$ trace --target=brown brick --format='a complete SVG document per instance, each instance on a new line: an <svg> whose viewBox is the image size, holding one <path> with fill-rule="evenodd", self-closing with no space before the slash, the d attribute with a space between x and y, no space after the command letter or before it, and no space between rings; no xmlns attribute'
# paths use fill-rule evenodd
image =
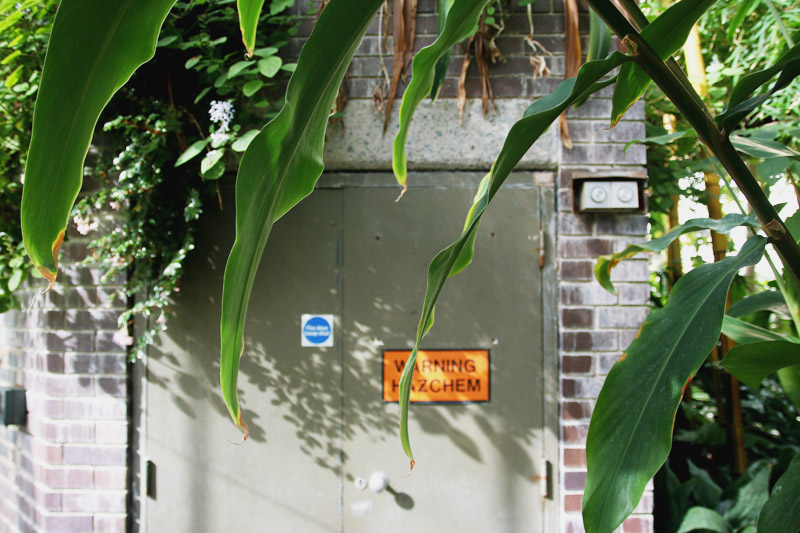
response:
<svg viewBox="0 0 800 533"><path fill-rule="evenodd" d="M609 239L595 238L562 238L559 242L559 256L566 258L585 258L583 257L595 258L601 255L611 254L614 249L614 241Z"/></svg>
<svg viewBox="0 0 800 533"><path fill-rule="evenodd" d="M562 366L562 373L566 374L581 373L587 373L591 371L593 358L590 356L563 356L561 360Z"/></svg>
<svg viewBox="0 0 800 533"><path fill-rule="evenodd" d="M582 332L566 331L562 333L562 349L566 352L610 351L618 350L617 337L617 333L613 331L598 332L590 331Z"/></svg>
<svg viewBox="0 0 800 533"><path fill-rule="evenodd" d="M652 532L652 523L650 519L642 517L630 517L623 522L622 529L623 533L648 533Z"/></svg>
<svg viewBox="0 0 800 533"><path fill-rule="evenodd" d="M593 310L589 308L564 308L562 311L562 325L567 328L584 328L591 327L593 323Z"/></svg>
<svg viewBox="0 0 800 533"><path fill-rule="evenodd" d="M583 401L564 401L562 404L562 419L566 421L569 420L589 420L591 416L592 410L591 403Z"/></svg>
<svg viewBox="0 0 800 533"><path fill-rule="evenodd" d="M588 424L584 424L580 425L566 425L562 427L562 432L563 442L567 444L579 444L585 442L588 431Z"/></svg>
<svg viewBox="0 0 800 533"><path fill-rule="evenodd" d="M564 451L564 466L569 467L586 467L586 452L584 448L565 448Z"/></svg>
<svg viewBox="0 0 800 533"><path fill-rule="evenodd" d="M571 281L591 280L593 276L593 261L561 261L560 266L560 276L562 280Z"/></svg>
<svg viewBox="0 0 800 533"><path fill-rule="evenodd" d="M585 486L586 476L586 472L564 472L564 485L567 490L583 490Z"/></svg>
<svg viewBox="0 0 800 533"><path fill-rule="evenodd" d="M580 512L582 508L582 495L578 494L567 494L564 498L564 511L569 512Z"/></svg>

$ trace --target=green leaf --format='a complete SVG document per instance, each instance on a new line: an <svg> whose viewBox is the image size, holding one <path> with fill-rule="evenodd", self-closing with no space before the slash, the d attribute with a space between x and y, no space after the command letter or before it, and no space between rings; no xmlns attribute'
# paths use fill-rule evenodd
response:
<svg viewBox="0 0 800 533"><path fill-rule="evenodd" d="M761 0L744 0L738 8L734 16L727 25L727 29L726 31L728 39L732 41L737 30L741 25L745 18L751 15L761 2Z"/></svg>
<svg viewBox="0 0 800 533"><path fill-rule="evenodd" d="M223 285L221 329L221 359L220 380L224 400L235 423L248 435L239 404L237 389L239 360L244 351L244 324L253 283L260 260L274 222L310 193L323 170L322 151L328 116L349 63L365 32L383 0L335 0L325 8L301 52L297 68L287 87L285 105L278 115L253 138L242 159L236 182L236 238L227 262Z"/></svg>
<svg viewBox="0 0 800 533"><path fill-rule="evenodd" d="M793 71L795 77L799 67L796 61L800 59L800 44L793 47L777 60L775 64L765 69L743 76L733 88L726 110L716 118L717 123L727 132L733 131L736 125L767 98L786 84ZM779 80L767 94L750 100L751 95L760 87L770 81L773 77L786 68L788 75Z"/></svg>
<svg viewBox="0 0 800 533"><path fill-rule="evenodd" d="M192 57L187 60L184 66L188 70L192 68L200 61L201 57L200 55L197 55Z"/></svg>
<svg viewBox="0 0 800 533"><path fill-rule="evenodd" d="M606 59L587 63L581 67L577 77L563 81L554 92L529 106L521 119L512 126L501 151L494 163L489 177L484 179L469 212L462 235L454 242L435 256L428 268L427 285L420 321L418 325L415 346L404 368L399 387L399 400L401 411L401 442L413 468L414 462L408 434L408 414L411 386L417 353L422 339L433 324L435 304L447 278L456 274L465 268L471 260L479 221L486 208L512 170L532 145L569 106L582 96L597 91L609 84L600 80L619 65L632 59L617 51Z"/></svg>
<svg viewBox="0 0 800 533"><path fill-rule="evenodd" d="M607 56L610 50L612 34L610 29L594 10L590 10L590 28L588 46L586 60L589 61L597 59L601 59Z"/></svg>
<svg viewBox="0 0 800 533"><path fill-rule="evenodd" d="M711 531L721 533L729 533L730 529L724 518L718 513L712 509L701 507L691 507L681 523L678 533L687 533L700 530L705 531Z"/></svg>
<svg viewBox="0 0 800 533"><path fill-rule="evenodd" d="M278 48L272 47L267 47L263 48L257 49L254 52L254 56L262 57L266 57L274 55L278 52Z"/></svg>
<svg viewBox="0 0 800 533"><path fill-rule="evenodd" d="M270 15L275 15L281 13L294 4L295 0L272 0L270 7Z"/></svg>
<svg viewBox="0 0 800 533"><path fill-rule="evenodd" d="M258 61L258 69L262 75L268 78L273 78L280 69L282 65L282 61L280 57L274 56L269 57L265 58Z"/></svg>
<svg viewBox="0 0 800 533"><path fill-rule="evenodd" d="M641 31L641 36L649 45L663 62L682 47L687 39L692 27L716 0L682 0L678 3L673 5ZM625 113L642 95L651 82L650 77L636 64L631 63L622 66L618 75L616 87L612 97L612 105L611 126L616 125Z"/></svg>
<svg viewBox="0 0 800 533"><path fill-rule="evenodd" d="M238 152L244 152L247 148L252 140L259 132L259 130L250 130L242 135L235 141L233 142L231 147L233 151Z"/></svg>
<svg viewBox="0 0 800 533"><path fill-rule="evenodd" d="M763 465L756 472L748 483L740 488L736 498L732 507L725 512L724 516L729 523L737 530L755 524L762 508L768 499L769 495L768 491L770 475L770 465Z"/></svg>
<svg viewBox="0 0 800 533"><path fill-rule="evenodd" d="M19 286L23 280L25 272L22 270L14 270L9 278L8 283L8 290L12 292L16 291Z"/></svg>
<svg viewBox="0 0 800 533"><path fill-rule="evenodd" d="M419 103L432 91L435 75L435 65L451 48L455 44L470 35L476 27L484 7L491 0L462 0L453 4L447 16L444 27L435 41L418 52L412 61L412 78L403 96L399 117L399 130L393 143L393 170L398 183L406 190L407 165L405 147L412 116Z"/></svg>
<svg viewBox="0 0 800 533"><path fill-rule="evenodd" d="M673 424L685 387L717 342L722 323L728 289L736 272L743 267L755 265L763 255L767 239L755 235L745 243L739 254L715 263L701 265L685 275L675 284L665 306L652 312L631 344L610 371L597 400L587 436L587 458L588 472L583 501L583 517L587 533L611 532L628 516L638 503L648 482L663 464L671 448Z"/></svg>
<svg viewBox="0 0 800 533"><path fill-rule="evenodd" d="M761 382L770 374L788 366L800 365L800 339L795 342L783 340L755 342L736 346L732 348L721 363L724 368L745 384L753 388L758 388Z"/></svg>
<svg viewBox="0 0 800 533"><path fill-rule="evenodd" d="M210 169L220 162L225 152L221 149L217 150L212 150L205 156L201 162L201 174L207 179L217 179L219 176L216 178L211 178L207 175Z"/></svg>
<svg viewBox="0 0 800 533"><path fill-rule="evenodd" d="M447 50L436 62L433 82L430 93L431 99L435 101L437 97L442 84L446 76L450 60L450 55L451 51ZM438 21L437 36L442 34L444 29L447 16L455 0L439 0L438 3L439 10L438 15Z"/></svg>
<svg viewBox="0 0 800 533"><path fill-rule="evenodd" d="M153 56L159 30L174 0L62 0L58 10L49 43L34 113L32 136L25 175L22 204L22 229L26 248L34 264L52 284L57 272L58 254L72 207L82 184L84 162L98 117L112 96L130 77L134 70Z"/></svg>
<svg viewBox="0 0 800 533"><path fill-rule="evenodd" d="M200 154L210 141L211 137L201 140L195 142L186 149L179 157L176 161L174 165L176 167L182 165L195 157Z"/></svg>
<svg viewBox="0 0 800 533"><path fill-rule="evenodd" d="M777 371L779 382L784 391L795 406L798 411L800 411L800 366L795 365L782 368Z"/></svg>
<svg viewBox="0 0 800 533"><path fill-rule="evenodd" d="M714 509L720 502L723 491L721 487L714 482L707 471L696 466L691 460L687 459L688 466L691 477L696 480L693 492L698 503L704 507Z"/></svg>
<svg viewBox="0 0 800 533"><path fill-rule="evenodd" d="M744 317L759 311L768 310L774 310L786 309L786 303L781 292L777 291L765 291L748 296L738 302L735 303L728 309L727 314L732 317L737 318Z"/></svg>
<svg viewBox="0 0 800 533"><path fill-rule="evenodd" d="M244 84L242 91L245 97L250 97L263 87L264 82L260 80L251 80Z"/></svg>
<svg viewBox="0 0 800 533"><path fill-rule="evenodd" d="M779 142L766 139L760 139L747 136L731 135L730 140L736 149L753 157L766 159L773 158L783 158L787 157L794 160L800 160L800 153Z"/></svg>
<svg viewBox="0 0 800 533"><path fill-rule="evenodd" d="M265 0L237 0L237 6L239 14L240 24L243 40L248 56L252 57L255 46L256 37L256 33L259 17Z"/></svg>
<svg viewBox="0 0 800 533"><path fill-rule="evenodd" d="M793 459L784 473L775 484L768 500L761 510L758 521L758 533L797 533L800 529L800 453Z"/></svg>
<svg viewBox="0 0 800 533"><path fill-rule="evenodd" d="M227 74L227 78L229 79L234 77L241 73L254 64L254 61L240 61L233 64L229 69Z"/></svg>
<svg viewBox="0 0 800 533"><path fill-rule="evenodd" d="M759 221L752 215L730 214L718 220L707 218L692 219L681 225L659 238L627 246L623 251L613 254L599 257L594 268L594 274L601 286L611 293L615 293L611 279L611 270L621 261L632 257L642 252L660 252L667 248L676 238L686 233L709 229L721 233L727 233L739 226L761 227Z"/></svg>
<svg viewBox="0 0 800 533"><path fill-rule="evenodd" d="M723 322L722 331L728 338L739 344L744 344L774 340L786 341L793 342L792 337L760 327L726 315Z"/></svg>

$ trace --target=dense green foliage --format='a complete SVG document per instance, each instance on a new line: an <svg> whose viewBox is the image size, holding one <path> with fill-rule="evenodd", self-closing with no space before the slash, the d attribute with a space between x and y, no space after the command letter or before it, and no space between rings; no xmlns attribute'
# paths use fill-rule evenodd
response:
<svg viewBox="0 0 800 533"><path fill-rule="evenodd" d="M739 153L786 152L784 147L735 131L739 124L752 125L770 99L800 74L797 46L782 54L777 50L768 69L730 80L731 110L705 106L671 56L695 22L715 2L678 1L650 24L634 2L622 0L628 16L609 0L589 0L590 6L627 46L629 54L616 53L584 65L575 78L564 81L552 94L532 104L512 128L467 217L463 234L433 259L415 347L433 324L433 308L446 279L467 267L472 257L475 229L498 189L530 146L567 107L615 81L609 75L617 66L627 82L615 85L612 122L640 96L650 77L687 121L696 136L741 190L768 237L753 235L736 256L697 268L678 281L668 302L646 322L638 336L611 371L596 404L587 441L588 476L583 507L587 532L612 532L636 506L649 479L664 462L672 442L672 425L684 389L720 336L731 323L724 315L729 287L738 270L755 264L763 256L767 240L779 253L785 271L775 280L793 317L800 323L800 247ZM290 80L284 107L250 142L241 161L237 183L237 237L226 268L221 327L221 381L224 399L236 424L246 432L236 389L239 359L244 351L243 324L255 272L273 223L313 190L322 170L322 149L327 118L345 70L380 1L334 0L324 9ZM113 65L111 79L91 79L78 89L95 107L76 111L75 125L97 120L97 107L120 77L119 58L125 68L135 68L145 54L131 55L129 47L153 45L164 5L153 0L137 6L142 12L119 11L120 26L112 31L82 0L62 0L36 110L32 145L23 200L23 233L28 251L46 276L54 276L58 247L58 219L39 220L31 206L46 199L62 210L72 206L71 188L81 177L59 167L57 175L44 171L60 158L81 158L82 143L68 140L47 152L37 138L58 138L63 119L47 112L60 101L71 98L67 73L91 52L98 64ZM777 490L767 494L769 471L759 468L718 516L703 510L692 513L700 522L720 528L752 529L754 521L790 528L797 511ZM216 99L209 119L215 123L212 141L188 144L178 164L209 148L200 167L206 179L219 178L230 119L232 109ZM448 31L475 19L467 16L485 0L456 0L446 19L439 40L418 55L433 58L415 65L413 77L427 80L445 49L465 31ZM264 59L238 61L217 73L214 89L235 81L240 73L266 76L274 71L274 64L264 73L271 51L255 48L264 52ZM84 48L79 55L71 38L83 31L73 14L78 13L108 35L112 47ZM158 147L160 132L169 130L169 120L129 113L130 121L156 132L139 136L141 147ZM254 7L260 2L241 0L238 6L249 49ZM800 366L789 364L777 372L784 389L792 396ZM401 441L409 458L408 394L401 394ZM414 366L407 363L400 387L408 389ZM250 85L245 91L254 95L263 88ZM159 174L154 167L141 173L143 177ZM405 100L400 108L411 114L413 108ZM404 165L395 165L402 183ZM785 477L779 486L794 486ZM174 38L164 46L183 44ZM189 68L201 64L190 57ZM128 199L134 209L142 201ZM420 96L406 94L412 103ZM124 257L127 266L135 257Z"/></svg>

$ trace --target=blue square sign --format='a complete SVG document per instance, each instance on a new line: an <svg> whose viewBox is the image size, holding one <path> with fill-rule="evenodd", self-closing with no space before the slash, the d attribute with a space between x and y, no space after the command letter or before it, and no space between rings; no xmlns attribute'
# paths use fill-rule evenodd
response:
<svg viewBox="0 0 800 533"><path fill-rule="evenodd" d="M334 316L331 314L303 314L301 317L301 346L306 347L332 347L334 343L334 336L333 332L334 322Z"/></svg>

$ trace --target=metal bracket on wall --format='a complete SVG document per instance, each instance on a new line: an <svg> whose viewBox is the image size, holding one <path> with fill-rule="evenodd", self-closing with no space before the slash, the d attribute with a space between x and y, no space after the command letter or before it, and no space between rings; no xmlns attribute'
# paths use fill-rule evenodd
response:
<svg viewBox="0 0 800 533"><path fill-rule="evenodd" d="M15 425L24 426L26 422L27 413L25 391L23 387L13 387L9 388L0 388L0 414L2 417L2 423L4 426Z"/></svg>

